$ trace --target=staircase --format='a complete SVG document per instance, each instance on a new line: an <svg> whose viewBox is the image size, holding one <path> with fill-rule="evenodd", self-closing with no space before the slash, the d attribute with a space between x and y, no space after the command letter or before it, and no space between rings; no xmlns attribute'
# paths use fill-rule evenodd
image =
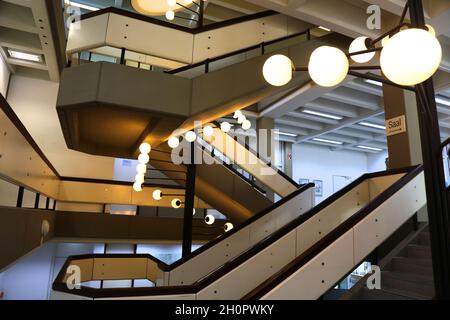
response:
<svg viewBox="0 0 450 320"><path fill-rule="evenodd" d="M401 244L399 250L390 257L387 257L388 262L382 263L381 280L381 290L370 290L365 287L367 277L365 277L356 286L345 293L339 298L343 300L427 300L434 299L434 288L432 262L428 226L422 226L416 234L406 243Z"/></svg>

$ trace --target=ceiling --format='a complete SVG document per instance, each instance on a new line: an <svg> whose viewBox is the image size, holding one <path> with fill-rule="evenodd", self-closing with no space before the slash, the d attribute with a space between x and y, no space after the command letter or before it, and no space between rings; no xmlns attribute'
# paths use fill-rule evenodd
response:
<svg viewBox="0 0 450 320"><path fill-rule="evenodd" d="M334 150L345 149L371 153L376 153L387 149L385 130L381 127L377 128L360 125L362 122L371 125L385 126L382 90L380 84L368 82L348 76L346 81L337 88L330 90L318 88L314 85L278 96L259 103L256 115L275 118L276 127L283 133L294 134L295 136L283 138L296 143L306 143L327 146ZM293 0L286 1L264 0L248 0L248 1L332 30L353 37L364 35L375 37L390 29L398 23L403 9L401 0ZM438 108L442 140L450 136L450 1L446 0L423 1L427 14L427 22L435 27L444 51L444 57L440 70L434 77L438 101ZM383 30L368 30L366 23L367 16L366 9L371 4L381 5ZM319 112L333 117L314 116L311 111L315 113Z"/></svg>
<svg viewBox="0 0 450 320"><path fill-rule="evenodd" d="M0 0L0 54L2 54L14 74L55 81L59 81L60 67L57 56L58 52L58 40L55 41L53 32L54 26L54 21L52 21L51 12L48 7L49 1L23 0ZM23 54L27 54L32 59L36 59L40 61L32 61L21 59Z"/></svg>

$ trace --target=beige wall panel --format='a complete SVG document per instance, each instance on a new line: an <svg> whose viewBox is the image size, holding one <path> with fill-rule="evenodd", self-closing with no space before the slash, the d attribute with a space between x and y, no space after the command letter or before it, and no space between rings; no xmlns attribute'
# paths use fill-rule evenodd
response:
<svg viewBox="0 0 450 320"><path fill-rule="evenodd" d="M40 157L6 115L0 110L0 126L1 130L0 139L0 152L2 155L0 158L0 175L8 177L8 179L22 185L38 191L43 194L53 197L56 197L59 184L59 180L44 161Z"/></svg>
<svg viewBox="0 0 450 320"><path fill-rule="evenodd" d="M399 175L394 175L378 177L370 179L369 180L370 199L372 200L373 199L388 188L406 174L397 174Z"/></svg>
<svg viewBox="0 0 450 320"><path fill-rule="evenodd" d="M161 271L159 268L157 263L151 260L147 260L147 266L146 279L147 279L155 283L156 284L160 276L162 276Z"/></svg>
<svg viewBox="0 0 450 320"><path fill-rule="evenodd" d="M235 257L248 248L249 234L249 229L234 234L224 241L220 242L211 248L207 249L204 253L198 255L189 260L185 263L171 271L169 277L169 283L171 286L192 284L193 283L214 270L226 262Z"/></svg>
<svg viewBox="0 0 450 320"><path fill-rule="evenodd" d="M56 206L56 210L59 211L77 212L96 213L103 213L103 204L76 203L66 202L57 201Z"/></svg>
<svg viewBox="0 0 450 320"><path fill-rule="evenodd" d="M193 40L193 35L189 33L154 24L115 14L110 14L110 16L107 33L107 44L119 48L126 48L129 50L169 59L188 64L192 62ZM141 39L148 39L146 42Z"/></svg>
<svg viewBox="0 0 450 320"><path fill-rule="evenodd" d="M130 202L132 188L128 186L114 185L90 183L66 181L62 181L61 183L59 195L58 199L62 201L94 203L115 204L129 204Z"/></svg>
<svg viewBox="0 0 450 320"><path fill-rule="evenodd" d="M277 272L295 258L295 240L296 236L295 231L292 231L282 238L243 263L204 289L197 293L197 300L235 300L241 298Z"/></svg>
<svg viewBox="0 0 450 320"><path fill-rule="evenodd" d="M81 260L73 260L71 263L72 266L77 266L80 268L81 274L81 282L86 282L94 280L93 277L94 259L85 259ZM70 275L66 273L63 281L65 282L69 276Z"/></svg>
<svg viewBox="0 0 450 320"><path fill-rule="evenodd" d="M83 20L78 23L72 25L69 32L68 38L69 40L67 44L67 53L69 54L73 52L81 51L85 49L98 47L103 46L106 40L106 35L108 26L109 14L102 15Z"/></svg>
<svg viewBox="0 0 450 320"><path fill-rule="evenodd" d="M311 218L297 228L297 255L301 254L325 236L339 225L361 209L367 204L369 196L368 182L364 181L352 190L328 206Z"/></svg>
<svg viewBox="0 0 450 320"><path fill-rule="evenodd" d="M329 289L354 266L353 251L353 230L350 230L342 236L318 255L262 298L262 300L308 300L317 299L325 292Z"/></svg>
<svg viewBox="0 0 450 320"><path fill-rule="evenodd" d="M147 278L147 258L95 258L94 261L93 279L98 280L122 280L143 279Z"/></svg>
<svg viewBox="0 0 450 320"><path fill-rule="evenodd" d="M373 211L374 212L355 226L355 261L360 261L387 238L391 234L396 230L413 215L426 204L426 196L423 172L398 191L390 198Z"/></svg>
<svg viewBox="0 0 450 320"><path fill-rule="evenodd" d="M15 207L17 203L17 199L18 195L19 187L0 178L0 206Z"/></svg>

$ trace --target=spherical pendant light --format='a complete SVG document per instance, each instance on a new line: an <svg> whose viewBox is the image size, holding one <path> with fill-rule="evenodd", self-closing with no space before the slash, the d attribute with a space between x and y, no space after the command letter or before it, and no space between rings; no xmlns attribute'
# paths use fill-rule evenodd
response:
<svg viewBox="0 0 450 320"><path fill-rule="evenodd" d="M397 84L407 86L419 84L430 78L437 70L442 59L442 48L438 40L429 32L422 29L412 28L400 32L393 36L382 50L380 60L381 67L384 74L387 78Z"/></svg>
<svg viewBox="0 0 450 320"><path fill-rule="evenodd" d="M311 55L308 68L309 68L309 74L314 82L323 87L333 87L341 83L346 77L349 70L349 62L347 57L343 51L337 48L328 46L323 46L314 50Z"/></svg>
<svg viewBox="0 0 450 320"><path fill-rule="evenodd" d="M196 209L194 207L193 212L193 216L197 215L196 214Z"/></svg>
<svg viewBox="0 0 450 320"><path fill-rule="evenodd" d="M133 186L134 191L137 192L141 192L142 190L142 184L138 182L135 182Z"/></svg>
<svg viewBox="0 0 450 320"><path fill-rule="evenodd" d="M209 225L210 225L214 224L215 220L215 217L213 215L209 214L207 215L206 215L205 219L205 223Z"/></svg>
<svg viewBox="0 0 450 320"><path fill-rule="evenodd" d="M139 163L144 164L148 164L150 160L150 158L148 154L140 154L138 158Z"/></svg>
<svg viewBox="0 0 450 320"><path fill-rule="evenodd" d="M144 175L147 171L147 167L146 165L141 163L142 164L137 165L136 170L138 174Z"/></svg>
<svg viewBox="0 0 450 320"><path fill-rule="evenodd" d="M180 144L179 138L177 137L171 137L168 141L168 143L169 147L173 149L177 148Z"/></svg>
<svg viewBox="0 0 450 320"><path fill-rule="evenodd" d="M170 21L174 20L175 16L175 12L172 10L168 10L170 11L167 11L165 15L166 19Z"/></svg>
<svg viewBox="0 0 450 320"><path fill-rule="evenodd" d="M172 207L175 209L177 209L181 208L182 203L180 199L173 199L171 203Z"/></svg>
<svg viewBox="0 0 450 320"><path fill-rule="evenodd" d="M242 116L239 116L237 120L238 124L243 124L243 123L246 119L245 115L240 115Z"/></svg>
<svg viewBox="0 0 450 320"><path fill-rule="evenodd" d="M140 174L138 173L135 177L135 182L141 183L141 184L145 182L145 176L144 174Z"/></svg>
<svg viewBox="0 0 450 320"><path fill-rule="evenodd" d="M436 37L436 31L434 27L428 24L426 26L427 28L429 33L432 34L433 37Z"/></svg>
<svg viewBox="0 0 450 320"><path fill-rule="evenodd" d="M150 144L146 143L143 143L141 144L139 149L142 154L149 154L151 152L151 148Z"/></svg>
<svg viewBox="0 0 450 320"><path fill-rule="evenodd" d="M349 53L354 53L356 52L368 50L366 43L367 37L357 37L351 44L349 48ZM375 55L375 52L370 52L372 53L368 53L350 56L352 60L358 63L366 63L373 59Z"/></svg>
<svg viewBox="0 0 450 320"><path fill-rule="evenodd" d="M207 137L211 137L214 133L214 129L209 125L208 125L203 128L203 135Z"/></svg>
<svg viewBox="0 0 450 320"><path fill-rule="evenodd" d="M185 136L186 140L191 143L195 141L196 141L197 137L196 133L192 131L190 131L185 134Z"/></svg>
<svg viewBox="0 0 450 320"><path fill-rule="evenodd" d="M162 191L160 190L155 190L152 195L154 200L159 201L162 199Z"/></svg>
<svg viewBox="0 0 450 320"><path fill-rule="evenodd" d="M224 227L225 232L228 232L234 228L234 225L233 224L228 222L228 223L225 224Z"/></svg>
<svg viewBox="0 0 450 320"><path fill-rule="evenodd" d="M274 86L284 86L292 80L293 70L293 64L291 60L286 56L278 54L268 58L263 67L263 75L266 81L270 84Z"/></svg>
<svg viewBox="0 0 450 320"><path fill-rule="evenodd" d="M251 123L250 121L246 119L247 120L244 120L242 124L242 128L245 130L249 130L251 127Z"/></svg>
<svg viewBox="0 0 450 320"><path fill-rule="evenodd" d="M231 124L227 122L223 122L222 124L221 122L221 129L224 133L228 133L231 129Z"/></svg>
<svg viewBox="0 0 450 320"><path fill-rule="evenodd" d="M237 119L241 116L243 116L243 115L242 111L239 110L235 112L233 118L236 119Z"/></svg>

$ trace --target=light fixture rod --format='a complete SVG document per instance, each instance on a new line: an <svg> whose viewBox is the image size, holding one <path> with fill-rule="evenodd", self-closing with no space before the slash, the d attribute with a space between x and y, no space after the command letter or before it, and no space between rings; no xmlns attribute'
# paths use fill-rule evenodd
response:
<svg viewBox="0 0 450 320"><path fill-rule="evenodd" d="M353 71L349 71L348 74L353 76L365 79L376 81L380 82L384 84L394 86L402 89L411 91L416 92L415 88L414 87L406 86L399 85L393 82L383 78L375 76L357 72Z"/></svg>
<svg viewBox="0 0 450 320"><path fill-rule="evenodd" d="M187 10L192 12L197 15L199 15L199 13L197 11L193 10L186 6L178 2L175 3L180 6L181 7L182 7Z"/></svg>
<svg viewBox="0 0 450 320"><path fill-rule="evenodd" d="M400 24L404 23L404 21L409 10L409 0L405 5L405 6L402 13L400 21Z"/></svg>
<svg viewBox="0 0 450 320"><path fill-rule="evenodd" d="M381 51L382 50L381 46L380 48L374 48L366 50L354 52L352 53L348 53L347 56L349 57L357 55L369 53Z"/></svg>
<svg viewBox="0 0 450 320"><path fill-rule="evenodd" d="M409 27L411 25L407 23L402 23L397 26L383 34L377 38L371 41L371 44L372 46L381 41L386 37L398 32L402 27L407 26ZM382 49L381 47L380 50Z"/></svg>
<svg viewBox="0 0 450 320"><path fill-rule="evenodd" d="M349 70L379 70L382 68L379 66L351 66L350 65Z"/></svg>

